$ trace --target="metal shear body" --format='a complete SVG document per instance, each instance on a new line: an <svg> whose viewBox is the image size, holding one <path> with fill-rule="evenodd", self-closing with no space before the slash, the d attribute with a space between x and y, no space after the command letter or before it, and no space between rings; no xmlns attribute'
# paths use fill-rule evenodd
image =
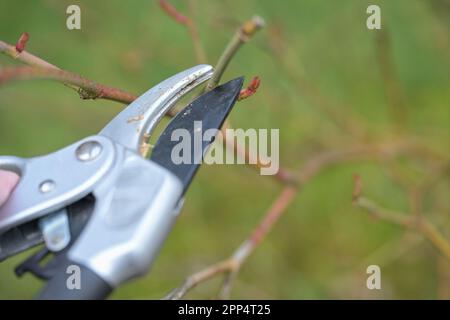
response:
<svg viewBox="0 0 450 320"><path fill-rule="evenodd" d="M99 134L88 137L49 155L28 159L6 156L0 157L0 168L15 171L21 176L20 182L5 205L0 208L0 261L44 241L45 248L26 261L15 271L20 275L28 270L48 281L39 297L43 299L97 299L106 297L115 287L128 280L145 273L156 257L183 203L183 195L199 165L186 164L175 169L170 160L170 132L180 126L192 129L192 121L205 120L212 127L220 127L236 100L242 85L242 78L235 79L213 91L199 97L185 109L193 110L191 117L175 116L157 142L149 161L139 154L140 147L167 111L185 94L211 77L213 70L210 65L200 65L184 71L162 82L146 92L116 116ZM38 265L48 253L53 253L54 259L42 268ZM71 271L79 273L79 283L70 283ZM210 142L206 142L202 151L206 150ZM208 113L199 106L208 106Z"/></svg>

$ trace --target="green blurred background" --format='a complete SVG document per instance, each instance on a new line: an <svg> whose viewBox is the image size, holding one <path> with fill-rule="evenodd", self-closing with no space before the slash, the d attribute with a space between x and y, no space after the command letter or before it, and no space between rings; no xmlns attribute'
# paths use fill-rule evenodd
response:
<svg viewBox="0 0 450 320"><path fill-rule="evenodd" d="M280 157L282 165L296 170L312 156L325 150L338 150L355 144L357 139L340 128L331 114L353 119L368 132L363 143L390 141L398 136L395 121L402 123L401 135L420 138L423 143L441 154L444 162L449 160L450 88L450 3L445 0L406 0L374 1L356 0L240 1L236 0L214 1L194 1L195 17L209 62L214 64L232 35L242 22L258 13L268 25L240 50L224 76L225 80L241 75L261 77L262 86L255 96L238 104L231 115L233 126L243 128L280 128ZM353 173L359 173L363 179L364 193L384 206L403 212L410 212L408 194L403 187L394 181L385 165L371 159L330 167L307 183L267 238L247 261L237 277L231 297L238 299L252 298L319 299L367 298L410 299L450 298L450 264L422 237L381 221L375 221L351 203ZM94 80L138 94L165 78L196 63L192 42L186 30L161 11L156 1L13 1L0 1L0 40L14 44L24 30L30 33L27 50L64 69L75 72ZM252 230L281 189L279 184L245 166L203 166L188 193L184 209L150 274L120 287L112 298L161 298L190 274L229 256ZM0 153L28 157L48 153L98 131L124 107L118 103L100 100L82 100L72 91L58 83L41 80L8 83L0 88ZM0 299L32 298L42 283L28 274L19 280L12 270L27 254L0 263ZM443 175L427 194L423 206L427 216L449 238L449 176ZM401 93L403 107L392 110L386 97L386 80L380 67L380 41L390 42L394 89ZM403 156L395 159L393 165L412 186L430 175L430 161ZM379 4L382 10L382 31L371 31L366 28L366 9L369 4ZM381 265L383 290L367 290L366 285L366 267L371 264ZM66 30L66 7L74 3L81 7L81 30ZM187 298L214 298L220 283L218 278L196 288ZM172 0L180 12L189 12L188 1ZM18 64L9 57L0 56L1 67Z"/></svg>

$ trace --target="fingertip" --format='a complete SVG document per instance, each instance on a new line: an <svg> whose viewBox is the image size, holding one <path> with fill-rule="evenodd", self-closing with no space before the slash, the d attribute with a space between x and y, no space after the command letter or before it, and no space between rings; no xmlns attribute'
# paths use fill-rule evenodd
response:
<svg viewBox="0 0 450 320"><path fill-rule="evenodd" d="M6 200L9 196L11 192L17 184L20 178L19 175L13 172L4 170L0 170L0 205L2 205Z"/></svg>

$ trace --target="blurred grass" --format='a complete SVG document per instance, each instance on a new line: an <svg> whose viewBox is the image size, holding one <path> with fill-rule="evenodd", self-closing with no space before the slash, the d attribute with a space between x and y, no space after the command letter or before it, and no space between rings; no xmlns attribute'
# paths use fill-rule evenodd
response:
<svg viewBox="0 0 450 320"><path fill-rule="evenodd" d="M448 157L450 130L450 8L446 0L421 1L417 0L374 1L347 0L261 1L199 1L196 19L210 63L215 63L228 40L241 22L256 14L263 16L269 25L240 51L225 75L226 80L242 74L248 77L259 75L262 80L261 89L254 97L238 104L231 116L233 126L245 128L280 128L280 150L282 164L295 169L327 145L337 148L353 143L311 99L311 89L293 80L292 73L318 88L321 94L338 106L335 111L345 115L354 113L367 128L373 140L392 137L392 121L377 60L375 32L365 29L366 6L376 3L382 6L382 18L388 29L396 72L407 103L406 130ZM380 222L374 222L359 210L351 206L352 174L357 171L363 178L365 192L386 207L408 211L408 200L404 190L391 181L386 170L374 161L346 164L328 169L306 185L268 237L244 266L236 281L233 298L417 298L438 298L437 291L440 279L436 270L437 253L427 242L420 241L393 257L382 269L382 292L365 290L365 260L385 246L394 248L403 236L403 229ZM170 75L195 64L193 47L186 30L162 13L155 1L76 1L82 12L82 31L70 31L65 28L65 8L74 1L1 1L0 6L0 39L13 44L24 30L31 34L27 50L61 67L106 84L139 94ZM228 256L248 234L281 189L276 183L242 166L203 166L189 192L183 212L149 275L119 288L113 298L160 298L189 274ZM98 131L124 106L106 101L83 101L61 84L44 81L14 82L0 88L0 153L28 157L47 153ZM41 283L29 276L17 280L12 268L27 255L22 255L0 264L0 298L31 298ZM425 211L442 214L432 217L448 238L449 182L444 176L425 200ZM189 298L212 297L219 282L213 281L196 289ZM399 160L409 178L429 174L421 163L405 164ZM390 251L386 250L369 264L381 264ZM187 11L187 2L172 0L180 11ZM0 56L0 66L14 64L9 57Z"/></svg>

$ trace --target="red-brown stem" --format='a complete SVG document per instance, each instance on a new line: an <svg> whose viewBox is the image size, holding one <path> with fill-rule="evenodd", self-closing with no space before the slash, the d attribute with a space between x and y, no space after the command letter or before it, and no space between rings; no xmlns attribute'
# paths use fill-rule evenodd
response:
<svg viewBox="0 0 450 320"><path fill-rule="evenodd" d="M198 63L205 63L207 59L206 60L206 55L202 45L196 23L193 20L193 19L179 12L169 1L165 0L160 0L159 4L163 11L176 22L182 25L185 25L192 39L195 51L196 59ZM190 7L193 5L190 3Z"/></svg>
<svg viewBox="0 0 450 320"><path fill-rule="evenodd" d="M135 100L136 96L123 91L119 89L106 86L83 77L77 74L58 69L50 68L42 68L27 66L21 66L17 67L11 67L5 68L0 71L0 86L6 82L14 80L45 79L61 82L75 86L82 89L77 91L82 99L94 99L101 98L128 104Z"/></svg>
<svg viewBox="0 0 450 320"><path fill-rule="evenodd" d="M159 4L163 11L179 24L186 25L188 22L188 17L180 13L169 1L165 0L159 0Z"/></svg>
<svg viewBox="0 0 450 320"><path fill-rule="evenodd" d="M14 46L0 40L0 52L27 65L42 67L49 68L54 68L59 69L58 67L26 51L18 52Z"/></svg>
<svg viewBox="0 0 450 320"><path fill-rule="evenodd" d="M100 98L128 104L135 100L137 96L129 93L117 88L107 86L93 81L76 74L63 70L56 66L26 51L18 52L16 47L0 40L0 52L5 54L29 66L2 69L0 76L0 84L10 80L14 80L40 78L46 78L62 82L72 89L78 92L83 99L95 99Z"/></svg>

